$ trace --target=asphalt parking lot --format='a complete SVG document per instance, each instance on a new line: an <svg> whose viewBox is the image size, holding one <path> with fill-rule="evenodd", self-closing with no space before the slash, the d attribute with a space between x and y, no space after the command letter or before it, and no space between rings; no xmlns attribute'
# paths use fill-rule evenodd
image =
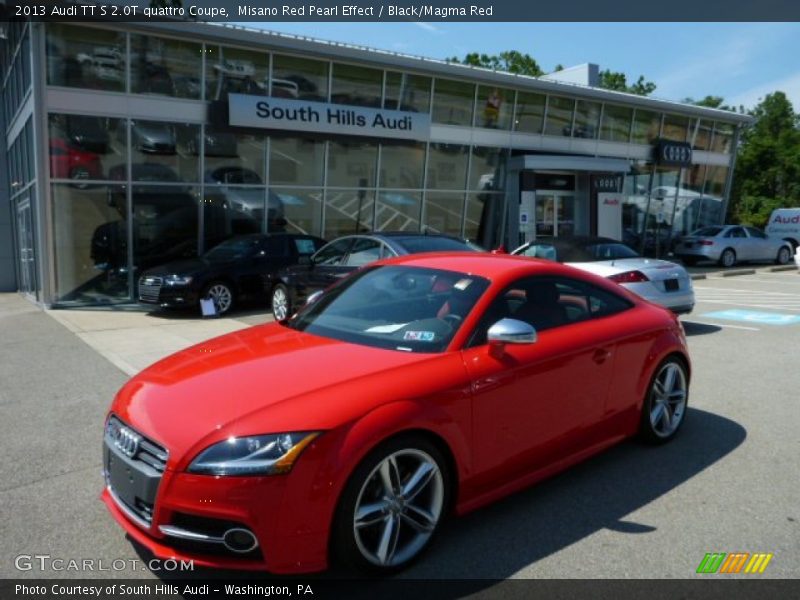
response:
<svg viewBox="0 0 800 600"><path fill-rule="evenodd" d="M683 318L693 362L690 408L683 430L674 443L652 449L629 441L559 476L480 511L449 522L431 551L403 576L418 578L688 578L708 552L766 552L774 555L762 577L800 577L800 479L796 474L800 453L797 352L800 335L800 275L795 271L768 273L695 280L698 303L694 313ZM0 296L0 408L0 436L5 460L0 463L0 577L88 577L92 572L16 570L15 556L43 554L66 559L143 560L148 556L129 542L97 498L101 488L100 438L105 409L127 376L66 326L15 296ZM99 577L158 577L141 566L93 574Z"/></svg>

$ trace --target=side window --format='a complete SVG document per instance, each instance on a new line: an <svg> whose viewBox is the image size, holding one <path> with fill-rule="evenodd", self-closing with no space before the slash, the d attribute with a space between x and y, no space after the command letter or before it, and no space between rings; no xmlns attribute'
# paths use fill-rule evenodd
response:
<svg viewBox="0 0 800 600"><path fill-rule="evenodd" d="M541 258L555 261L557 258L557 253L555 247L550 244L530 244L520 255L531 257Z"/></svg>
<svg viewBox="0 0 800 600"><path fill-rule="evenodd" d="M359 238L353 245L345 262L346 266L353 267L359 267L381 259L381 248L382 244L379 241L367 238Z"/></svg>
<svg viewBox="0 0 800 600"><path fill-rule="evenodd" d="M389 258L396 257L397 253L385 244L381 244L381 258Z"/></svg>
<svg viewBox="0 0 800 600"><path fill-rule="evenodd" d="M515 282L500 294L488 308L468 343L469 347L486 344L488 329L502 318L513 318L530 324L538 332L591 319L609 316L631 308L632 304L620 296L581 281L558 277L528 277Z"/></svg>
<svg viewBox="0 0 800 600"><path fill-rule="evenodd" d="M353 241L352 238L344 238L332 242L323 247L315 254L313 259L315 264L326 266L333 266L340 265L342 261Z"/></svg>
<svg viewBox="0 0 800 600"><path fill-rule="evenodd" d="M746 236L744 231L741 227L737 227L728 231L725 235L726 238L745 238Z"/></svg>
<svg viewBox="0 0 800 600"><path fill-rule="evenodd" d="M308 256L313 254L319 247L315 244L315 240L311 238L298 238L293 239L295 253L299 256Z"/></svg>
<svg viewBox="0 0 800 600"><path fill-rule="evenodd" d="M766 239L767 236L761 231L753 227L747 227L745 228L750 236L750 237L758 239Z"/></svg>

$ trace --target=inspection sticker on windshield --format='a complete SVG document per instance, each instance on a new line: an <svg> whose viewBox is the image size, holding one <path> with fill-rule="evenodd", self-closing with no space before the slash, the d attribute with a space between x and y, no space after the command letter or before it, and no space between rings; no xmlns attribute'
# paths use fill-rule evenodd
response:
<svg viewBox="0 0 800 600"><path fill-rule="evenodd" d="M707 313L700 316L725 320L729 320L769 325L788 325L800 323L800 315L786 314L737 309L726 310Z"/></svg>
<svg viewBox="0 0 800 600"><path fill-rule="evenodd" d="M414 341L433 342L435 338L435 333L430 331L405 331L403 338L405 340Z"/></svg>

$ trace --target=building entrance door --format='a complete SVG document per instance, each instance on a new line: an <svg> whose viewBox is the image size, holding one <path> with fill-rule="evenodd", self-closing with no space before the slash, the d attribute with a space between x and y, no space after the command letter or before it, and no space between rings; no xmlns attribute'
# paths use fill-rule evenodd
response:
<svg viewBox="0 0 800 600"><path fill-rule="evenodd" d="M30 201L29 197L18 201L16 218L18 245L19 277L19 290L34 297L36 293L36 261L34 245L34 237Z"/></svg>
<svg viewBox="0 0 800 600"><path fill-rule="evenodd" d="M547 236L566 236L573 235L575 231L575 196L573 192L550 191L536 191L534 216L536 237Z"/></svg>

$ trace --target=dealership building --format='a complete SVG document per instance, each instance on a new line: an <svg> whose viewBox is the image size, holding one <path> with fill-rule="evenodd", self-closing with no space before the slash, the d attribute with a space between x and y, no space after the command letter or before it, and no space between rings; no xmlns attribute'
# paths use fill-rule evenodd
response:
<svg viewBox="0 0 800 600"><path fill-rule="evenodd" d="M648 254L665 254L675 238L702 225L724 221L739 132L751 119L743 115L605 90L597 86L597 66L587 65L536 78L497 72L430 59L231 26L183 22L67 24L18 21L2 24L0 59L2 91L0 170L0 291L20 291L43 305L72 306L131 302L138 274L154 265L199 254L228 237L255 232L298 231L327 238L366 230L442 232L470 239L487 248L508 247L541 235L599 234L620 239Z"/></svg>

